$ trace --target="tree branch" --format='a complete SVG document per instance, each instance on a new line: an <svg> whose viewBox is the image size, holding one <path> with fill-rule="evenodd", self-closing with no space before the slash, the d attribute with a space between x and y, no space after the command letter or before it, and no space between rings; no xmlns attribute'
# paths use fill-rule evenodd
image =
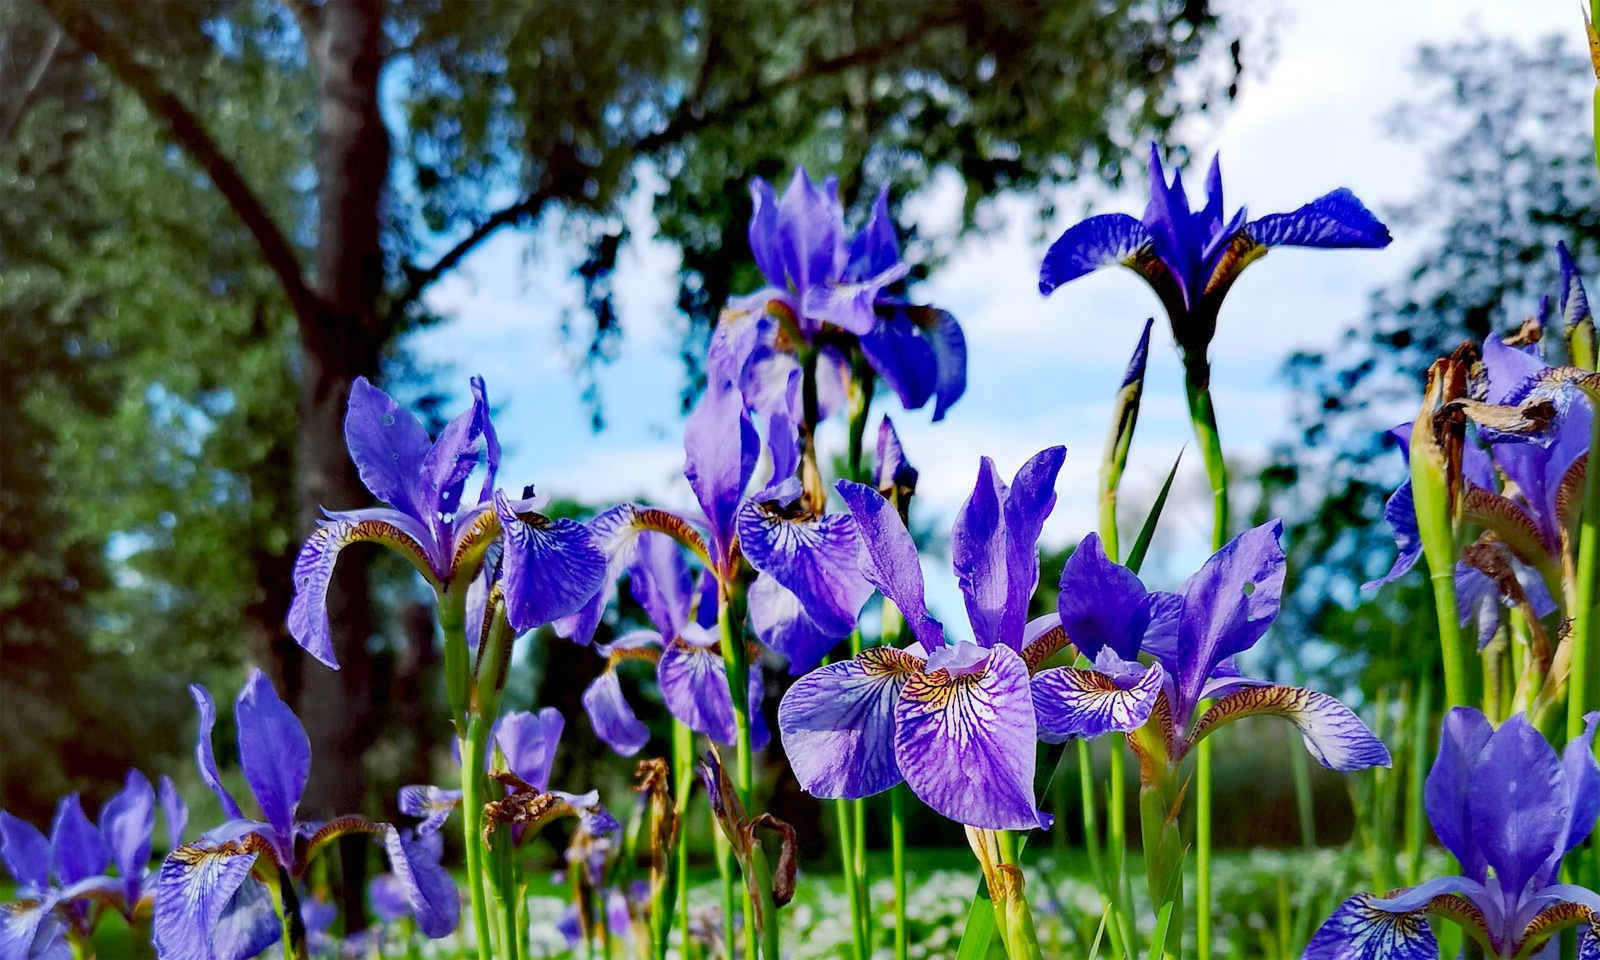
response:
<svg viewBox="0 0 1600 960"><path fill-rule="evenodd" d="M769 99L777 91L878 60L919 41L934 30L960 22L964 15L960 7L927 20L904 35L803 66L710 110L696 96L684 100L663 129L639 138L630 149L636 155L655 152L713 124L729 120ZM543 187L512 205L493 213L429 267L409 269L406 289L391 303L389 314L391 322L397 321L401 313L419 298L423 291L501 227L537 214L554 193ZM702 64L702 75L695 84L703 94L710 65L709 56Z"/></svg>
<svg viewBox="0 0 1600 960"><path fill-rule="evenodd" d="M77 45L103 62L114 76L137 95L151 115L206 173L255 239L266 264L278 278L303 329L320 321L323 313L320 299L306 282L296 251L266 208L199 119L175 94L163 87L156 73L119 48L93 15L64 0L41 0L43 7Z"/></svg>

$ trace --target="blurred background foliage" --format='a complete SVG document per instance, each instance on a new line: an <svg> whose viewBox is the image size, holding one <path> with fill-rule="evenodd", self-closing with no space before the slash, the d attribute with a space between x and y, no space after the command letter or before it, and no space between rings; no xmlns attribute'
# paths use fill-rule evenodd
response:
<svg viewBox="0 0 1600 960"><path fill-rule="evenodd" d="M626 234L620 210L647 176L665 185L653 201L659 239L678 247L686 397L715 311L731 292L756 286L743 236L750 175L781 179L796 162L843 172L847 204L890 183L895 206L942 169L966 182L965 229L978 223L977 198L1026 190L1047 216L1050 185L1120 178L1130 151L1185 116L1224 108L1240 77L1240 32L1196 1L1118 0L1071 4L638 2L625 18L609 4L480 3L469 18L445 2L103 4L15 0L0 5L0 666L0 806L40 823L62 791L84 789L92 810L131 766L180 772L194 727L185 684L205 680L227 697L247 660L267 664L289 697L339 714L308 717L321 770L354 771L354 797L385 816L398 784L423 780L448 759L431 614L400 564L350 556L352 592L371 587L371 621L354 618L339 686L315 693L283 628L292 557L318 506L352 506L314 483L342 453L336 426L316 404L355 375L381 375L437 417L430 372L407 352L407 333L451 319L429 314L424 294L499 229L532 230L556 217L588 253L579 271L586 310L566 331L587 361L576 378L603 429L603 404L585 371L611 357L621 336L610 283ZM1293 357L1285 372L1300 398L1296 430L1261 473L1258 513L1288 518L1292 584L1271 669L1291 678L1362 688L1371 703L1430 672L1419 580L1372 601L1357 589L1393 557L1380 509L1401 467L1378 433L1402 418L1428 360L1464 339L1511 327L1554 282L1554 240L1567 239L1588 277L1600 262L1600 208L1589 142L1569 119L1587 111L1586 65L1575 45L1480 41L1421 53L1416 96L1389 132L1434 145L1434 182L1403 211L1383 211L1397 229L1426 237L1404 282L1380 291L1333 352ZM1277 729L1264 727L1218 768L1227 795L1252 798L1217 812L1219 844L1300 840L1288 774L1256 758L1292 752ZM508 686L508 708L550 704L579 719L579 683L543 681L596 670L596 660L568 644L536 642ZM557 777L619 790L629 771L572 721ZM1322 842L1342 840L1358 825L1343 782L1318 771L1314 780ZM368 115L332 150L341 103L326 82L336 67L365 82ZM776 772L772 807L824 851L816 807ZM363 17L375 72L332 60L325 38ZM337 201L376 225L368 249L325 216ZM925 274L956 238L911 236L909 256ZM915 835L961 843L960 833L928 817ZM201 139L213 146L237 180L222 190ZM631 696L652 697L650 678L624 673ZM370 198L356 188L377 160L383 172ZM337 274L353 261L369 280L341 285ZM1047 558L1043 583L1052 584L1064 554ZM227 768L231 732L216 737ZM289 259L268 256L276 233ZM600 504L560 504L578 516Z"/></svg>

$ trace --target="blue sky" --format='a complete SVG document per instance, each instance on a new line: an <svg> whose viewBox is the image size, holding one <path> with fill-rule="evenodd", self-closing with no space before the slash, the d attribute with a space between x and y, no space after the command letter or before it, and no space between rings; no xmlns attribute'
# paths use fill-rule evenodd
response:
<svg viewBox="0 0 1600 960"><path fill-rule="evenodd" d="M1189 434L1178 361L1153 294L1129 271L1103 271L1041 298L1035 282L1046 242L1086 211L1143 212L1143 186L1137 177L1121 194L1088 183L1063 190L1056 224L1033 222L1014 198L997 198L986 213L1003 226L965 241L912 295L950 310L962 321L970 348L968 393L940 425L928 423L929 410L894 415L909 456L922 473L916 510L942 530L973 484L979 456L990 455L1007 475L1042 447L1064 442L1069 452L1043 542L1053 547L1074 541L1095 525L1094 481L1114 393L1144 317L1157 315L1143 407L1124 485L1124 528L1136 523ZM570 272L581 255L553 217L533 231L498 234L430 292L427 305L453 321L413 336L411 346L463 392L470 372L485 375L507 452L501 482L597 503L641 496L688 507L693 502L681 477L679 336L685 321L675 312L677 254L651 239L648 197L639 195L628 212L633 238L621 257L615 286L624 336L618 358L600 373L609 429L593 435L559 330L564 316L582 322L580 289ZM1413 196L1425 176L1425 147L1384 139L1382 119L1415 85L1407 72L1417 46L1487 34L1528 39L1559 31L1582 34L1576 2L1391 0L1384 2L1312 2L1268 8L1273 42L1246 47L1246 75L1237 101L1221 119L1187 122L1176 135L1201 165L1220 149L1227 205L1257 215L1291 209L1338 186L1348 186L1379 213ZM1248 270L1230 293L1213 346L1213 388L1225 447L1240 476L1290 431L1290 396L1278 373L1292 351L1328 345L1365 312L1368 292L1400 275L1412 258L1417 239L1400 236L1387 251L1276 251ZM1186 459L1149 568L1153 579L1171 584L1194 567L1209 546L1209 496L1198 455ZM964 200L956 178L940 177L907 204L906 214L928 235L949 231ZM952 577L936 562L929 565L934 612L951 625L962 622ZM843 447L843 423L826 426L823 443ZM1248 12L1259 36L1262 10Z"/></svg>

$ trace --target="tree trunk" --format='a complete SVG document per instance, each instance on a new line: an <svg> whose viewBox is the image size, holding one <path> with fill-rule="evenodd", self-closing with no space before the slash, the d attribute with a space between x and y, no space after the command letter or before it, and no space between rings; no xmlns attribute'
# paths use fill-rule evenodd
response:
<svg viewBox="0 0 1600 960"><path fill-rule="evenodd" d="M311 532L323 509L347 509L370 505L371 499L350 461L342 433L349 387L358 375L376 375L383 340L375 319L383 273L379 236L381 200L388 173L389 141L379 110L379 82L382 63L382 8L375 0L330 0L320 10L318 28L307 39L319 83L317 287L325 314L323 322L303 329L299 445L295 476L300 532ZM364 755L372 737L373 688L367 641L373 630L367 575L370 551L353 549L343 552L327 597L333 642L342 669L334 673L302 653L284 669L296 705L311 738L313 766L302 809L309 819L362 811L365 798ZM363 928L365 844L342 846L343 899L348 931Z"/></svg>

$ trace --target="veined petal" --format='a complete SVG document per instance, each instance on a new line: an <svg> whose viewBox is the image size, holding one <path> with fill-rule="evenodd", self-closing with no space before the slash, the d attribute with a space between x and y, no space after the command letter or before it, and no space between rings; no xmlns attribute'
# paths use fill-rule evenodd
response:
<svg viewBox="0 0 1600 960"><path fill-rule="evenodd" d="M873 795L903 781L895 757L895 705L908 679L920 670L923 664L913 655L885 646L866 649L855 658L819 668L797 680L783 697L778 714L779 734L797 780L808 793L821 798L857 798Z"/></svg>
<svg viewBox="0 0 1600 960"><path fill-rule="evenodd" d="M748 591L748 620L751 629L762 642L787 659L789 674L798 676L812 670L848 631L837 633L826 632L809 617L799 597L768 574L758 574Z"/></svg>
<svg viewBox="0 0 1600 960"><path fill-rule="evenodd" d="M281 939L281 927L272 896L265 885L252 878L246 881L225 904L212 933L211 942L214 960L248 960L259 956Z"/></svg>
<svg viewBox="0 0 1600 960"><path fill-rule="evenodd" d="M494 726L494 739L505 759L509 770L542 792L547 789L554 756L564 729L564 718L554 707L545 707L536 712L514 711L501 718Z"/></svg>
<svg viewBox="0 0 1600 960"><path fill-rule="evenodd" d="M480 382L473 385L471 406L448 423L432 444L419 469L419 505L424 511L424 517L435 531L437 540L445 540L449 526L444 518L459 512L465 480L475 468L483 451L484 435L489 419L488 404Z"/></svg>
<svg viewBox="0 0 1600 960"><path fill-rule="evenodd" d="M1100 671L1067 667L1052 668L1035 674L1030 685L1039 738L1046 743L1059 743L1072 738L1093 739L1110 732L1127 732L1138 728L1146 722L1163 690L1165 672L1158 662L1147 667L1130 682L1122 682Z"/></svg>
<svg viewBox="0 0 1600 960"><path fill-rule="evenodd" d="M62 939L64 929L54 916L57 903L53 895L47 895L42 898L27 897L0 904L0 960L35 960L43 956L54 956L51 952L56 941ZM67 947L63 939L60 946Z"/></svg>
<svg viewBox="0 0 1600 960"><path fill-rule="evenodd" d="M418 522L397 511L378 509L333 515L307 538L296 558L293 573L295 591L287 619L290 634L307 652L332 669L339 669L333 647L327 607L327 593L339 552L345 547L358 542L377 542L394 549L408 559L430 582L438 583L431 551L424 545L431 542L431 537Z"/></svg>
<svg viewBox="0 0 1600 960"><path fill-rule="evenodd" d="M946 311L929 307L911 310L910 317L922 328L935 355L936 378L934 390L935 406L932 422L940 422L951 406L963 396L967 379L967 346L963 331L955 317Z"/></svg>
<svg viewBox="0 0 1600 960"><path fill-rule="evenodd" d="M61 798L57 806L50 834L50 849L51 869L58 886L67 886L104 872L110 862L110 852L103 837L83 811L78 793L74 792Z"/></svg>
<svg viewBox="0 0 1600 960"><path fill-rule="evenodd" d="M695 731L725 745L734 745L737 740L737 729L723 660L716 650L680 641L667 644L658 666L658 683L665 703L670 713ZM752 746L759 750L770 738L759 703L761 696L760 669L753 661L750 666L750 685L749 702L757 706L750 711Z"/></svg>
<svg viewBox="0 0 1600 960"><path fill-rule="evenodd" d="M927 654L946 645L942 625L928 613L925 601L924 582L915 544L895 508L877 491L862 484L841 480L835 486L856 521L864 552L860 565L861 574L899 609L907 627Z"/></svg>
<svg viewBox="0 0 1600 960"><path fill-rule="evenodd" d="M50 848L44 834L31 824L4 811L0 811L0 857L23 895L43 891L49 888Z"/></svg>
<svg viewBox="0 0 1600 960"><path fill-rule="evenodd" d="M872 367L894 391L906 410L919 409L933 396L938 376L938 365L934 349L902 310L892 310L858 339L862 352Z"/></svg>
<svg viewBox="0 0 1600 960"><path fill-rule="evenodd" d="M459 920L460 904L456 886L449 873L440 864L437 856L432 856L426 846L406 839L393 826L385 824L381 835L393 875L399 883L421 930L430 938L437 939L448 935L455 930Z"/></svg>
<svg viewBox="0 0 1600 960"><path fill-rule="evenodd" d="M1568 790L1569 806L1569 824L1562 855L1569 853L1588 838L1600 816L1600 763L1596 759L1593 746L1597 728L1600 724L1600 711L1585 714L1585 727L1583 733L1569 741L1562 753L1562 765Z"/></svg>
<svg viewBox="0 0 1600 960"><path fill-rule="evenodd" d="M420 500L419 472L431 446L428 435L416 417L364 377L359 377L352 383L344 425L347 447L363 483L377 499L418 520L426 520Z"/></svg>
<svg viewBox="0 0 1600 960"><path fill-rule="evenodd" d="M501 571L508 622L518 634L580 610L601 589L608 563L590 529L571 519L550 520L536 513L523 518L513 512L503 493L495 491L495 503L505 537Z"/></svg>
<svg viewBox="0 0 1600 960"><path fill-rule="evenodd" d="M582 702L596 736L621 756L633 756L647 744L650 736L648 728L638 718L625 698L615 669L608 667L584 690Z"/></svg>
<svg viewBox="0 0 1600 960"><path fill-rule="evenodd" d="M725 567L731 556L735 513L752 475L759 452L759 437L742 398L730 380L713 375L686 421L684 442L686 458L685 475L709 523L718 567Z"/></svg>
<svg viewBox="0 0 1600 960"><path fill-rule="evenodd" d="M428 836L436 833L441 829L451 813L461 802L462 792L458 790L448 790L432 785L406 785L398 791L398 810L405 815L422 819L415 829L418 836Z"/></svg>
<svg viewBox="0 0 1600 960"><path fill-rule="evenodd" d="M807 290L802 300L802 313L810 321L831 324L841 329L859 336L870 333L878 323L875 304L884 289L906 276L910 269L908 264L896 262L877 274L852 282L833 283L813 286Z"/></svg>
<svg viewBox="0 0 1600 960"><path fill-rule="evenodd" d="M252 671L236 702L235 719L239 737L240 763L265 818L279 838L292 837L294 828L295 814L309 775L311 754L309 740L299 720L278 696L270 681L261 670ZM288 850L288 859L292 859L292 850Z"/></svg>
<svg viewBox="0 0 1600 960"><path fill-rule="evenodd" d="M1002 622L1001 640L1020 651L1027 618L1027 610L1039 576L1038 540L1044 523L1051 513L1056 502L1055 485L1066 454L1065 446L1054 446L1041 451L1024 464L1014 477L1004 504L1004 518L1006 534L1007 595Z"/></svg>
<svg viewBox="0 0 1600 960"><path fill-rule="evenodd" d="M1272 715L1285 717L1297 727L1308 750L1325 766L1341 772L1351 772L1375 766L1389 767L1392 759L1385 745L1350 709L1329 695L1301 688L1274 685L1247 688L1221 698L1202 716L1190 738L1190 745L1195 744L1217 728L1245 716Z"/></svg>
<svg viewBox="0 0 1600 960"><path fill-rule="evenodd" d="M1363 591L1370 591L1397 580L1413 568L1422 555L1422 543L1417 524L1411 482L1407 480L1398 487L1385 504L1384 517L1391 527L1398 551L1396 558L1389 571L1381 577L1362 585Z"/></svg>
<svg viewBox="0 0 1600 960"><path fill-rule="evenodd" d="M251 843L236 841L213 845L182 845L167 856L160 869L154 901L152 927L154 943L162 960L216 960L240 954L219 950L218 935L226 920L227 936L223 938L233 946L258 938L246 934L259 928L267 946L276 941L280 931L269 897L258 881L251 879L250 872L261 847ZM247 886L256 890L241 894ZM257 913L266 918L263 924L257 917Z"/></svg>
<svg viewBox="0 0 1600 960"><path fill-rule="evenodd" d="M912 675L903 686L895 708L895 759L911 790L938 813L964 824L985 829L1032 829L1048 823L1033 802L1033 784L1037 735L1026 666L1012 649L1003 646L992 648L985 670L957 677L944 672Z"/></svg>
<svg viewBox="0 0 1600 960"><path fill-rule="evenodd" d="M854 628L860 609L874 589L859 572L861 544L853 516L846 514L807 515L791 519L772 506L751 502L743 504L736 515L739 544L746 558L756 570L771 577L798 597L805 613L821 632L841 638Z"/></svg>
<svg viewBox="0 0 1600 960"><path fill-rule="evenodd" d="M1473 837L1468 804L1476 762L1493 732L1493 727L1481 712L1469 707L1453 707L1441 721L1440 744L1432 767L1425 782L1424 797L1428 818L1441 844L1454 855L1467 875L1481 880L1485 877L1484 868Z"/></svg>
<svg viewBox="0 0 1600 960"><path fill-rule="evenodd" d="M1246 230L1255 242L1264 246L1297 246L1327 248L1381 248L1387 246L1392 239L1386 226L1373 215L1349 189L1339 188L1289 213L1268 215L1248 223Z"/></svg>
<svg viewBox="0 0 1600 960"><path fill-rule="evenodd" d="M778 202L772 186L763 178L753 177L749 186L752 202L752 212L747 231L750 248L759 269L768 283L781 286L785 283L784 269L778 246Z"/></svg>
<svg viewBox="0 0 1600 960"><path fill-rule="evenodd" d="M136 768L126 774L124 788L108 800L100 810L99 829L109 847L130 904L137 899L141 881L149 863L155 816L156 794L147 777Z"/></svg>
<svg viewBox="0 0 1600 960"><path fill-rule="evenodd" d="M1038 573L1037 537L1055 502L1054 485L1065 455L1065 448L1057 446L1038 453L1020 468L1009 487L1000 479L990 458L982 458L976 487L959 512L951 532L952 563L965 599L967 611L978 643L986 647L1002 643L1020 650L1028 602L1036 585Z"/></svg>
<svg viewBox="0 0 1600 960"><path fill-rule="evenodd" d="M1107 558L1098 533L1089 533L1064 563L1059 583L1058 609L1062 626L1073 645L1088 658L1094 659L1102 648L1109 647L1124 660L1136 659L1150 620L1149 593L1135 573Z"/></svg>
<svg viewBox="0 0 1600 960"><path fill-rule="evenodd" d="M1505 891L1517 898L1527 883L1564 843L1567 834L1566 781L1559 758L1544 736L1520 713L1509 718L1490 737L1476 758L1471 775L1467 804L1473 842Z"/></svg>
<svg viewBox="0 0 1600 960"><path fill-rule="evenodd" d="M241 819L243 815L237 803L221 782L215 762L211 738L216 720L216 711L208 690L200 684L191 684L189 689L196 705L199 718L196 745L196 763L203 781L217 797L225 816L231 820Z"/></svg>
<svg viewBox="0 0 1600 960"><path fill-rule="evenodd" d="M1142 253L1153 249L1154 239L1149 229L1137 219L1125 214L1105 214L1088 218L1067 229L1049 248L1042 262L1039 280L1039 293L1047 296L1060 286L1104 267L1120 264L1131 266L1131 262Z"/></svg>
<svg viewBox="0 0 1600 960"><path fill-rule="evenodd" d="M1200 692L1220 662L1253 646L1266 631L1278 614L1287 561L1279 542L1282 524L1275 519L1241 534L1208 559L1202 567L1184 583L1177 641L1179 704L1174 704L1174 715L1180 727L1198 700Z"/></svg>
<svg viewBox="0 0 1600 960"><path fill-rule="evenodd" d="M1518 933L1511 946L1519 956L1533 954L1541 943L1564 930L1579 927L1577 960L1593 960L1595 950L1600 947L1600 901L1600 894L1575 884L1556 884L1543 888L1524 909L1533 908L1537 910ZM1548 946L1536 956L1555 956L1554 948Z"/></svg>
<svg viewBox="0 0 1600 960"><path fill-rule="evenodd" d="M1437 960L1440 949L1424 914L1417 912L1393 912L1374 906L1375 895L1362 893L1346 900L1320 927L1309 942L1302 960Z"/></svg>

